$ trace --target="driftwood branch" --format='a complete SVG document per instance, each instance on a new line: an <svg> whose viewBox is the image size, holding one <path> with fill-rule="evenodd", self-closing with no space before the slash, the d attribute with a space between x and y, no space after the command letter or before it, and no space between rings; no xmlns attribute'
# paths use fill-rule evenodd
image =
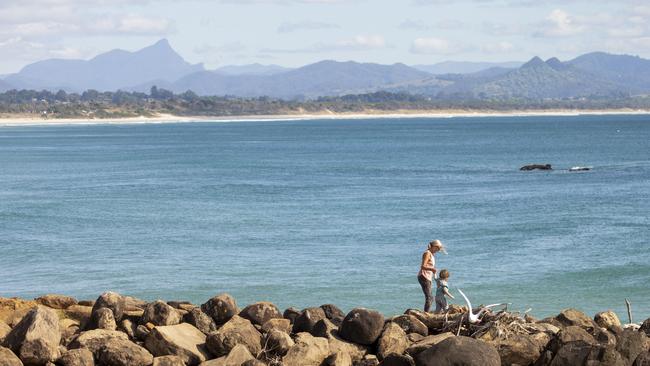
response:
<svg viewBox="0 0 650 366"><path fill-rule="evenodd" d="M630 301L626 298L625 301L627 309L628 319L629 320L629 324L633 324L632 316L631 305Z"/></svg>

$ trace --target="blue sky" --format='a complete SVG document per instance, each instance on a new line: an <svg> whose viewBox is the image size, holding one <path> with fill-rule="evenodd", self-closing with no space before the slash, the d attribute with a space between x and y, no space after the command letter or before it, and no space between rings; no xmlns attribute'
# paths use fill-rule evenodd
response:
<svg viewBox="0 0 650 366"><path fill-rule="evenodd" d="M431 64L447 60L480 61L525 61L536 55L546 58L554 56L565 59L596 50L650 57L650 3L646 0L563 0L324 0L67 0L0 0L0 74L15 72L28 63L47 58L87 58L114 48L136 50L166 37L175 49L191 63L204 62L208 68L234 64L260 63L299 66L324 59L349 60L384 63Z"/></svg>

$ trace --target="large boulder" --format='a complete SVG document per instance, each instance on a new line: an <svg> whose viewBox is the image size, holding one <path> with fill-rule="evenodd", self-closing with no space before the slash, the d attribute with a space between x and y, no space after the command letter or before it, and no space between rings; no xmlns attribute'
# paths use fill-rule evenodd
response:
<svg viewBox="0 0 650 366"><path fill-rule="evenodd" d="M84 348L76 349L69 350L62 355L56 363L62 366L94 366L94 360L92 352Z"/></svg>
<svg viewBox="0 0 650 366"><path fill-rule="evenodd" d="M380 361L391 353L403 354L409 345L406 333L404 331L398 324L389 321L385 326L383 331L379 339L377 347L377 355Z"/></svg>
<svg viewBox="0 0 650 366"><path fill-rule="evenodd" d="M639 331L643 332L648 336L650 337L650 318L647 318L642 324L639 329Z"/></svg>
<svg viewBox="0 0 650 366"><path fill-rule="evenodd" d="M178 311L174 308L161 300L158 300L145 306L144 313L140 321L141 324L151 323L157 326L167 326L179 324L181 321L181 317Z"/></svg>
<svg viewBox="0 0 650 366"><path fill-rule="evenodd" d="M620 320L615 312L608 310L609 311L599 312L594 316L594 320L597 325L602 328L608 329L619 328L622 326Z"/></svg>
<svg viewBox="0 0 650 366"><path fill-rule="evenodd" d="M330 349L327 339L319 337L314 337L308 333L300 333L296 335L294 346L290 348L286 355L282 359L282 364L285 366L320 366L330 354Z"/></svg>
<svg viewBox="0 0 650 366"><path fill-rule="evenodd" d="M23 363L21 361L10 349L6 348L0 346L0 366L23 366Z"/></svg>
<svg viewBox="0 0 650 366"><path fill-rule="evenodd" d="M59 324L59 320L56 312L50 308L39 306L28 313L22 319L11 331L5 338L3 345L13 351L21 360L26 366L33 365L44 365L49 362L52 362L59 358L60 354L58 347L61 339Z"/></svg>
<svg viewBox="0 0 650 366"><path fill-rule="evenodd" d="M558 349L557 345L563 345L572 342L581 341L590 344L594 344L598 343L593 336L586 331L582 327L576 326L568 326L558 333L556 336L554 349Z"/></svg>
<svg viewBox="0 0 650 366"><path fill-rule="evenodd" d="M313 328L316 323L320 320L324 319L328 319L323 309L319 307L305 308L295 319L293 325L293 333L297 333L304 332L312 333Z"/></svg>
<svg viewBox="0 0 650 366"><path fill-rule="evenodd" d="M236 301L231 295L225 293L216 296L212 298L205 303L201 305L201 309L207 314L212 317L216 324L220 325L225 323L240 311L239 310Z"/></svg>
<svg viewBox="0 0 650 366"><path fill-rule="evenodd" d="M97 358L100 365L107 366L148 366L153 364L153 357L151 353L144 348L130 341L121 339L113 339L105 344L97 351Z"/></svg>
<svg viewBox="0 0 650 366"><path fill-rule="evenodd" d="M325 360L321 366L352 366L353 362L348 354L343 352L336 352L330 354Z"/></svg>
<svg viewBox="0 0 650 366"><path fill-rule="evenodd" d="M436 345L449 338L454 337L454 334L450 332L446 332L440 334L427 336L422 339L411 345L407 348L406 353L414 357L418 354Z"/></svg>
<svg viewBox="0 0 650 366"><path fill-rule="evenodd" d="M169 356L165 356L155 357L153 360L153 366L185 366L185 364L181 358L177 356L173 356L167 355Z"/></svg>
<svg viewBox="0 0 650 366"><path fill-rule="evenodd" d="M246 306L238 315L249 320L254 324L261 326L269 320L275 318L283 318L283 317L276 305L270 302L259 302Z"/></svg>
<svg viewBox="0 0 650 366"><path fill-rule="evenodd" d="M109 308L113 313L116 321L121 321L126 305L126 298L118 293L112 292L105 292L98 297L93 306L92 310L94 311L101 308Z"/></svg>
<svg viewBox="0 0 650 366"><path fill-rule="evenodd" d="M616 349L627 362L631 364L637 357L641 353L648 350L646 343L647 339L646 335L642 332L626 329L618 336L618 340L616 345Z"/></svg>
<svg viewBox="0 0 650 366"><path fill-rule="evenodd" d="M384 358L380 364L380 366L415 366L415 361L411 356L407 355L390 354Z"/></svg>
<svg viewBox="0 0 650 366"><path fill-rule="evenodd" d="M69 349L73 349L84 348L89 350L96 356L100 348L109 342L116 339L128 341L128 335L119 331L114 331L99 329L93 329L95 330L86 331L79 334L69 345Z"/></svg>
<svg viewBox="0 0 650 366"><path fill-rule="evenodd" d="M70 306L75 305L78 303L76 299L70 296L51 294L49 294L36 298L35 301L40 304L54 309L66 309Z"/></svg>
<svg viewBox="0 0 650 366"><path fill-rule="evenodd" d="M39 305L35 301L25 300L17 298L4 298L0 297L0 321L5 323L12 327L19 323L22 318L30 311Z"/></svg>
<svg viewBox="0 0 650 366"><path fill-rule="evenodd" d="M404 315L397 316L391 319L391 321L399 325L407 334L416 333L424 336L428 335L428 327L413 315L404 314Z"/></svg>
<svg viewBox="0 0 650 366"><path fill-rule="evenodd" d="M267 333L274 329L280 330L287 333L291 333L292 327L291 322L287 319L281 318L283 319L274 318L266 322L261 328L263 333Z"/></svg>
<svg viewBox="0 0 650 366"><path fill-rule="evenodd" d="M287 308L283 313L283 318L289 320L292 325L293 323L299 314L300 316L300 310L297 309L293 307L289 307L291 308Z"/></svg>
<svg viewBox="0 0 650 366"><path fill-rule="evenodd" d="M348 313L340 325L338 334L344 339L354 343L365 345L371 345L380 337L384 324L384 316L377 311L363 308L356 308Z"/></svg>
<svg viewBox="0 0 650 366"><path fill-rule="evenodd" d="M650 366L650 350L646 351L639 354L634 363L633 366Z"/></svg>
<svg viewBox="0 0 650 366"><path fill-rule="evenodd" d="M531 365L536 362L539 358L543 349L531 335L525 334L514 334L505 339L501 339L494 345L496 346L501 359L502 364L507 365Z"/></svg>
<svg viewBox="0 0 650 366"><path fill-rule="evenodd" d="M494 347L482 341L467 337L459 336L461 337L450 337L420 353L415 358L416 366L454 366L458 365L469 366L501 366L501 360L498 352Z"/></svg>
<svg viewBox="0 0 650 366"><path fill-rule="evenodd" d="M206 341L206 345L209 351L215 356L219 357L227 355L236 344L242 344L246 346L251 353L256 356L261 352L261 335L249 320L235 315L218 330L208 335Z"/></svg>
<svg viewBox="0 0 650 366"><path fill-rule="evenodd" d="M190 309L186 315L184 315L183 320L188 323L191 324L205 334L208 334L214 331L218 328L215 322L212 317L211 317L201 310L201 308L197 307Z"/></svg>
<svg viewBox="0 0 650 366"><path fill-rule="evenodd" d="M323 319L315 324L312 334L317 337L327 338L329 345L331 354L340 353L348 354L353 363L359 363L368 352L368 346L352 343L342 339L338 334L337 327L328 319Z"/></svg>
<svg viewBox="0 0 650 366"><path fill-rule="evenodd" d="M580 340L577 341L566 343L556 352L550 364L552 366L585 365L589 357L594 361L595 355L599 354L604 355L600 346ZM588 365L600 365L600 363L592 362ZM614 364L610 366L619 366Z"/></svg>
<svg viewBox="0 0 650 366"><path fill-rule="evenodd" d="M207 361L201 364L201 366L241 366L250 361L254 361L255 359L244 345L239 344L232 349L227 356L223 356L219 358L212 360Z"/></svg>
<svg viewBox="0 0 650 366"><path fill-rule="evenodd" d="M344 319L345 315L340 308L333 304L325 304L320 306L320 307L325 313L326 317L336 325L339 326L343 319Z"/></svg>
<svg viewBox="0 0 650 366"><path fill-rule="evenodd" d="M85 329L89 322L92 315L92 306L77 305L73 305L68 307L68 308L64 310L64 317L75 320L79 322L81 329Z"/></svg>
<svg viewBox="0 0 650 366"><path fill-rule="evenodd" d="M264 335L264 347L263 352L268 356L284 356L288 351L294 344L294 342L290 336L286 333L277 329L273 329Z"/></svg>
<svg viewBox="0 0 650 366"><path fill-rule="evenodd" d="M183 362L188 365L196 365L208 359L209 355L205 347L206 339L206 335L190 324L186 323L182 323L177 325L154 327L147 336L145 342L145 347L155 356L163 356L172 355L180 357Z"/></svg>
<svg viewBox="0 0 650 366"><path fill-rule="evenodd" d="M592 331L597 326L593 320L581 311L574 309L570 308L561 311L554 319L562 325L565 326L578 326L584 328L589 331Z"/></svg>

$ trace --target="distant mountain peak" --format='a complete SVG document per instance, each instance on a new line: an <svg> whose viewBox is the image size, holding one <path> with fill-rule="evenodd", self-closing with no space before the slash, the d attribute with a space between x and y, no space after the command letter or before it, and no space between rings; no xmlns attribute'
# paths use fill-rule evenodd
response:
<svg viewBox="0 0 650 366"><path fill-rule="evenodd" d="M568 66L566 65L557 58L555 57L551 57L553 58L549 58L545 63L552 68L556 70L562 70L567 68Z"/></svg>
<svg viewBox="0 0 650 366"><path fill-rule="evenodd" d="M522 68L526 68L543 66L547 64L540 58L541 57L536 56L520 67Z"/></svg>

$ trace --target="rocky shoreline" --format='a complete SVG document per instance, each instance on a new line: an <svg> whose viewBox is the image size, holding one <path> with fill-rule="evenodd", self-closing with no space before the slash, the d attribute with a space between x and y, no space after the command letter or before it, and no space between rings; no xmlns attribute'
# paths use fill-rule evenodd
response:
<svg viewBox="0 0 650 366"><path fill-rule="evenodd" d="M232 295L220 294L199 305L181 301L162 301L148 302L108 291L93 301L80 301L64 295L46 295L33 300L0 297L0 366L93 366L259 366L265 365L304 366L349 366L514 365L554 366L569 365L615 365L650 366L650 318L641 324L623 324L612 310L599 313L592 318L574 309L567 309L555 316L539 320L528 315L504 311L486 312L477 323L470 323L466 307L453 306L447 315L434 315L411 309L401 315L389 318L374 310L357 308L346 314L333 304L303 309L288 308L282 312L271 302L259 302L240 308Z"/></svg>

